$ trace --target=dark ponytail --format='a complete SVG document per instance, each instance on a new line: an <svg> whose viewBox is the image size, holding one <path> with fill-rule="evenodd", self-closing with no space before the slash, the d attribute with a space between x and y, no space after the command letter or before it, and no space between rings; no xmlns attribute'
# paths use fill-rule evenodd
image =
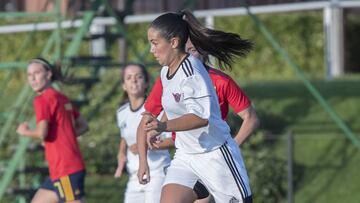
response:
<svg viewBox="0 0 360 203"><path fill-rule="evenodd" d="M207 28L200 24L191 12L185 10L181 12L184 14L184 18L188 23L189 31L189 35L190 39L194 46L199 52L203 56L209 55L209 54L217 58L221 68L226 68L231 69L231 65L234 61L234 57L245 57L253 47L253 43L249 40L243 39L237 34Z"/></svg>
<svg viewBox="0 0 360 203"><path fill-rule="evenodd" d="M160 32L161 36L168 40L174 37L178 37L180 42L179 50L185 51L185 45L188 38L190 38L191 42L201 55L205 57L211 55L217 59L221 68L226 68L231 69L231 65L234 61L234 57L238 56L243 57L252 49L253 43L248 40L241 38L238 34L225 32L207 28L200 24L191 12L184 10L177 13L166 13L158 17L151 23L150 27L154 28Z"/></svg>

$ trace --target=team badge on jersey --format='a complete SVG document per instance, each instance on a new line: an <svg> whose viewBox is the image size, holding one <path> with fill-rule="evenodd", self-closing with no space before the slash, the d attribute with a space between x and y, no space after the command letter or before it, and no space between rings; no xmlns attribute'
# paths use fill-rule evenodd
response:
<svg viewBox="0 0 360 203"><path fill-rule="evenodd" d="M120 126L121 129L123 129L127 127L126 123L122 123Z"/></svg>
<svg viewBox="0 0 360 203"><path fill-rule="evenodd" d="M181 94L179 93L172 93L172 95L173 95L176 102L179 102L181 98Z"/></svg>
<svg viewBox="0 0 360 203"><path fill-rule="evenodd" d="M239 203L240 202L237 198L233 197L229 200L229 203Z"/></svg>
<svg viewBox="0 0 360 203"><path fill-rule="evenodd" d="M72 104L71 103L67 103L63 106L65 106L65 109L69 111L72 110Z"/></svg>

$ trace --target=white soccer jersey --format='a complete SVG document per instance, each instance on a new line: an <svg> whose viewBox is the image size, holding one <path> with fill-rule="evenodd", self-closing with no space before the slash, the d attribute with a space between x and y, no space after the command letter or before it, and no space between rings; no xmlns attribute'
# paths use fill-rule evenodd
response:
<svg viewBox="0 0 360 203"><path fill-rule="evenodd" d="M142 117L141 113L145 111L143 105L142 105L140 109L134 110L131 109L129 103L127 103L119 108L117 111L117 124L120 129L121 137L125 139L128 146L130 146L136 143L136 136L137 128L139 124ZM168 150L148 150L148 161L151 174L156 176L157 171L163 175L164 171L164 167L166 167L170 164L171 158L170 160L170 155ZM127 161L126 166L129 174L136 174L139 167L139 158L138 154L133 154L128 148L127 153ZM170 133L167 133L162 136L165 137L171 137Z"/></svg>
<svg viewBox="0 0 360 203"><path fill-rule="evenodd" d="M209 121L208 125L204 127L192 130L177 132L175 143L176 148L186 153L200 153L210 151L220 147L230 136L230 129L226 123L221 119L221 115L217 97L213 84L202 62L196 58L190 55L188 55L182 62L176 72L171 76L168 75L168 66L164 66L161 71L161 79L163 87L162 104L169 120L177 118L185 114L192 113Z"/></svg>

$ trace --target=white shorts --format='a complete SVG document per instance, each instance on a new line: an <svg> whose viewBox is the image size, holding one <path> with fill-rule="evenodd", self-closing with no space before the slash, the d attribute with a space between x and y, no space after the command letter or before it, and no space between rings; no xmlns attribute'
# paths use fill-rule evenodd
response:
<svg viewBox="0 0 360 203"><path fill-rule="evenodd" d="M136 174L131 175L129 178L125 192L124 203L159 203L160 201L162 186L164 181L165 175L160 176L158 175L153 176L151 172L150 171L151 177L151 181L145 185L141 185L139 182Z"/></svg>
<svg viewBox="0 0 360 203"><path fill-rule="evenodd" d="M167 171L167 174L164 183L164 185L172 183L182 185L193 189L196 182L200 180L214 197L215 201L220 203L237 202L242 203L251 198L251 191L247 174L238 145L231 138L223 145L217 149L209 152L197 154L187 154L177 150L173 160Z"/></svg>

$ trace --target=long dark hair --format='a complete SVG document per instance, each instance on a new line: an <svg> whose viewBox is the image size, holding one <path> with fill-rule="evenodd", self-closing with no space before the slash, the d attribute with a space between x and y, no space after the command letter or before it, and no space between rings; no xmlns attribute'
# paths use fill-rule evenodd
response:
<svg viewBox="0 0 360 203"><path fill-rule="evenodd" d="M125 80L125 74L124 74L126 69L130 66L138 66L140 68L145 80L146 84L149 84L150 77L148 71L146 69L145 65L144 65L140 63L127 63L121 70L121 79L120 77L121 84L124 84ZM120 101L119 106L121 106L128 102L129 100L128 95L126 91L124 91L122 97ZM145 90L145 94L147 91L147 87Z"/></svg>
<svg viewBox="0 0 360 203"><path fill-rule="evenodd" d="M245 57L252 48L254 43L246 39L243 39L237 34L206 28L198 21L192 13L186 10L184 10L178 13L166 13L158 17L149 25L160 32L161 36L168 40L174 37L179 37L179 49L185 52L185 43L189 37L194 46L202 56L213 55L218 61L221 68L231 69L231 66L236 56Z"/></svg>
<svg viewBox="0 0 360 203"><path fill-rule="evenodd" d="M60 62L56 62L54 65L50 64L47 60L41 57L36 57L38 58L34 58L29 61L29 65L34 63L42 65L43 67L46 71L50 71L52 73L51 82L58 81L62 83L70 83L70 79L63 76L63 75L61 71L61 64Z"/></svg>

